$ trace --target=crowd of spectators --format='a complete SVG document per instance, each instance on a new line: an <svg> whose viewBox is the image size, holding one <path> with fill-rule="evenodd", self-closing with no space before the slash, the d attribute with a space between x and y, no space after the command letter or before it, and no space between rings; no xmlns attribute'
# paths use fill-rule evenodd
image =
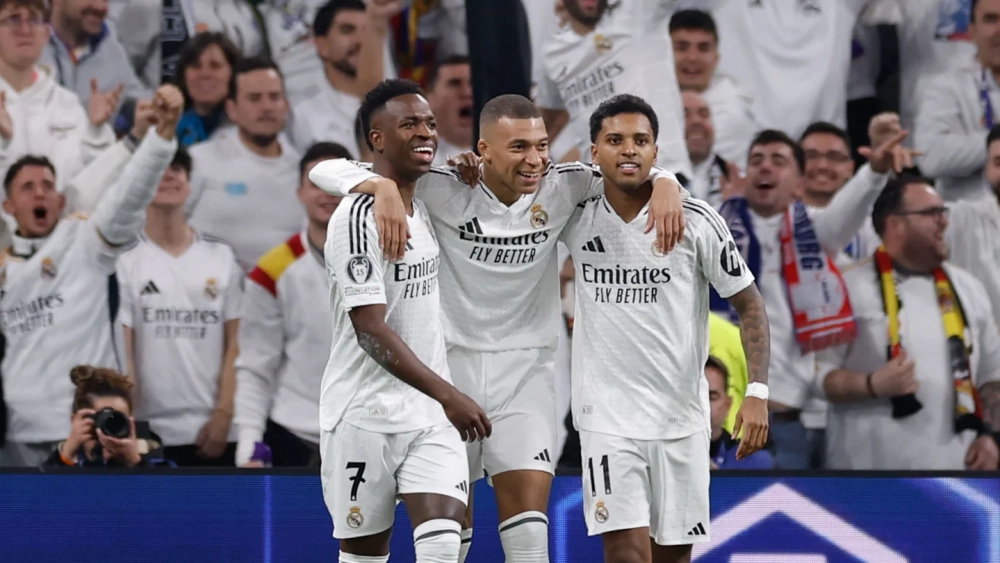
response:
<svg viewBox="0 0 1000 563"><path fill-rule="evenodd" d="M474 146L473 77L464 0L0 0L0 170L6 194L0 226L0 328L3 338L0 466L101 465L318 466L318 395L331 340L328 281L322 256L327 222L340 201L309 182L308 172L323 159L371 159L357 116L361 96L385 78L404 77L419 81L437 118L437 165ZM746 463L736 463L730 433L747 381L738 332L721 306L711 319L711 358L705 372L712 410L713 464L716 468L847 469L997 469L1000 458L993 428L1000 428L1000 126L1000 0L524 0L531 46L533 98L546 117L552 161L590 160L588 116L601 101L626 92L648 99L659 117L659 165L676 172L693 197L705 199L725 217L764 297L771 326L771 447ZM560 416L568 412L573 306L572 268L564 248L560 255L565 323L557 355ZM580 464L570 420L559 435L563 466ZM108 408L135 420L117 428Z"/></svg>

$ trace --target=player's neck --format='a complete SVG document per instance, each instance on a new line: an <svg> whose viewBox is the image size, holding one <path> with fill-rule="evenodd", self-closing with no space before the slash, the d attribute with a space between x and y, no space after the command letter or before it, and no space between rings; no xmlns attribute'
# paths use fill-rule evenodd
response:
<svg viewBox="0 0 1000 563"><path fill-rule="evenodd" d="M490 192L494 194L500 202L509 207L521 198L521 194L509 188L500 175L489 165L483 165L483 171L482 182Z"/></svg>
<svg viewBox="0 0 1000 563"><path fill-rule="evenodd" d="M613 185L609 185L607 180L605 180L605 197L609 205L621 218L625 223L629 223L635 219L639 214L644 206L648 204L651 198L653 189L651 180L630 191L626 191Z"/></svg>
<svg viewBox="0 0 1000 563"><path fill-rule="evenodd" d="M147 218L145 228L146 236L170 255L175 256L181 255L190 247L194 240L194 234L186 221L183 206L172 208L160 208L152 206L147 210Z"/></svg>
<svg viewBox="0 0 1000 563"><path fill-rule="evenodd" d="M391 180L396 183L406 211L407 215L412 216L413 212L412 202L415 191L416 180L411 180L405 179L387 162L376 155L372 170L375 174Z"/></svg>

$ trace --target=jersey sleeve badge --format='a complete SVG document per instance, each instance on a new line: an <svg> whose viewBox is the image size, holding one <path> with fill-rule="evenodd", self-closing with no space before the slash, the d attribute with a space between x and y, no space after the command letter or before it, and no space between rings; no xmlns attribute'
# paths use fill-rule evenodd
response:
<svg viewBox="0 0 1000 563"><path fill-rule="evenodd" d="M373 267L368 257L363 255L358 255L353 257L348 261L347 270L347 276L353 283L359 285L367 283L371 279L373 271Z"/></svg>

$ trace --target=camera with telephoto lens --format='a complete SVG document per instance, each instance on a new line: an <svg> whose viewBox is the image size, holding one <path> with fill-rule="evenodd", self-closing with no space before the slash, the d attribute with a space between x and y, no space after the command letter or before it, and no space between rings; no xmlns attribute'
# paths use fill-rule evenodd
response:
<svg viewBox="0 0 1000 563"><path fill-rule="evenodd" d="M95 433L99 428L106 436L121 439L129 437L131 433L131 427L129 417L123 413L110 407L106 407L88 417L94 420Z"/></svg>

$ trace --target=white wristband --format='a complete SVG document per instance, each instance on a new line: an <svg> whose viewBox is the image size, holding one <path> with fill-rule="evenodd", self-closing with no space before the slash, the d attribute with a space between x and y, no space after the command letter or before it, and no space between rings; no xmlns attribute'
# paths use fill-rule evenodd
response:
<svg viewBox="0 0 1000 563"><path fill-rule="evenodd" d="M745 397L754 397L763 400L768 400L768 387L766 384L758 382L753 382L748 384L745 394Z"/></svg>

